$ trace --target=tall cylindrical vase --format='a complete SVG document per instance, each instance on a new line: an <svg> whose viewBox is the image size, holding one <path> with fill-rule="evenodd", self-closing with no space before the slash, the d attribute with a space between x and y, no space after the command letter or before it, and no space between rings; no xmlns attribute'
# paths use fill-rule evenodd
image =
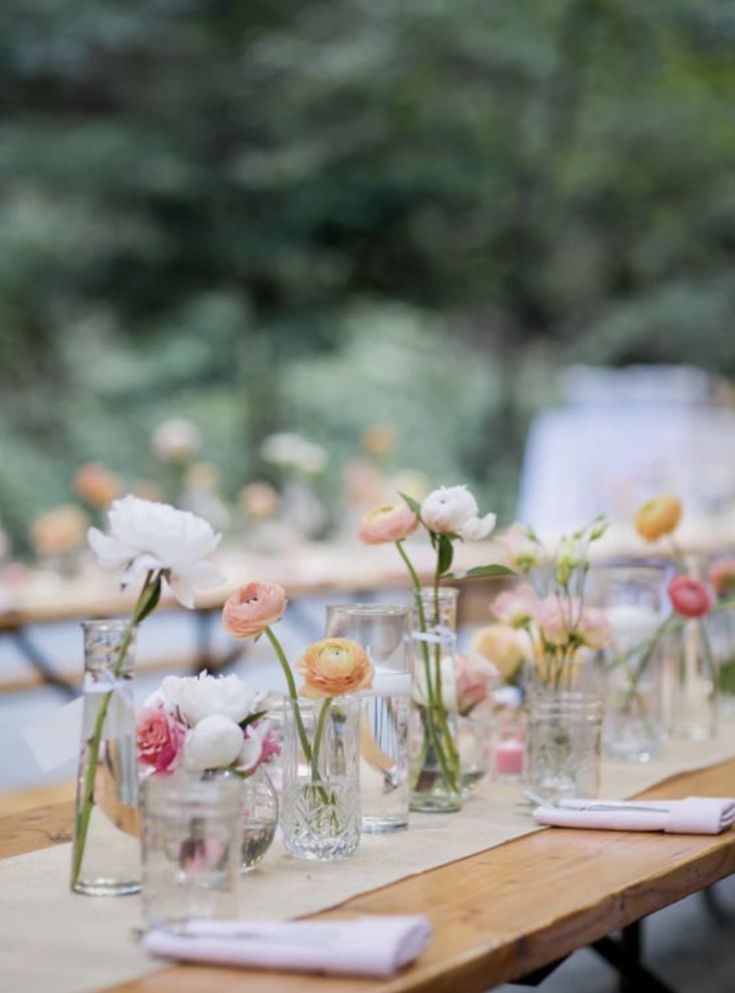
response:
<svg viewBox="0 0 735 993"><path fill-rule="evenodd" d="M134 636L130 636L128 620L96 620L83 622L85 674L82 734L72 852L71 887L76 892L93 895L121 895L139 892L141 883L140 850L138 836L138 781L133 692L133 670Z"/></svg>
<svg viewBox="0 0 735 993"><path fill-rule="evenodd" d="M414 669L410 739L411 767L411 810L426 812L451 812L461 810L463 789L458 736L456 655L456 613L458 590L451 588L432 589L426 588L416 595L413 616L412 644Z"/></svg>
<svg viewBox="0 0 735 993"><path fill-rule="evenodd" d="M408 737L411 690L409 631L409 611L407 607L379 604L329 605L327 612L326 635L330 637L348 638L363 646L374 666L373 687L360 693L360 801L363 833L385 833L408 827L409 801L409 770Z"/></svg>
<svg viewBox="0 0 735 993"><path fill-rule="evenodd" d="M360 700L355 697L338 697L333 699L286 701L284 727L283 788L281 803L281 826L285 845L291 855L303 859L335 860L350 857L358 847L360 835L359 760L359 726Z"/></svg>
<svg viewBox="0 0 735 993"><path fill-rule="evenodd" d="M684 621L680 629L669 638L669 656L673 666L672 732L675 737L693 740L706 740L716 737L718 728L718 697L717 686L718 676L709 641L706 618L695 618Z"/></svg>

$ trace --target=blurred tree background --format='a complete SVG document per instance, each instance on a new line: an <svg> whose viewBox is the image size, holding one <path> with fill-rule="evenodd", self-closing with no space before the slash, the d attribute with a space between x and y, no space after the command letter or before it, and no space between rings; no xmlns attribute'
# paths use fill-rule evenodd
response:
<svg viewBox="0 0 735 993"><path fill-rule="evenodd" d="M259 473L258 442L273 429L298 429L328 445L335 466L354 451L361 428L375 420L399 425L401 459L440 481L472 479L489 500L511 512L525 427L534 410L553 399L553 370L562 363L683 362L735 374L735 7L719 0L312 0L3 0L0 20L0 521L20 536L36 511L68 497L73 466L97 458L131 478L148 474L150 427L167 414L185 413L203 429L207 456L223 465L229 492Z"/></svg>

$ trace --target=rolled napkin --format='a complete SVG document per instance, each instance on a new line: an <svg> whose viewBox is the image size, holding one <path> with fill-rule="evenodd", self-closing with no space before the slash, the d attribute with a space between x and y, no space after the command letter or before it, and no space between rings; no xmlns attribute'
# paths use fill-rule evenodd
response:
<svg viewBox="0 0 735 993"><path fill-rule="evenodd" d="M669 833L698 834L717 834L729 828L735 821L735 798L689 797L681 800L661 801L613 801L577 799L563 799L554 804L541 805L534 810L533 815L536 822L543 825L576 828L640 831L661 831Z"/></svg>
<svg viewBox="0 0 735 993"><path fill-rule="evenodd" d="M382 977L388 977L417 958L427 946L433 931L426 916L365 916L343 921L256 922L236 920L191 920L178 930L152 929L143 936L143 945L151 954L176 961L201 962L276 970L332 973Z"/></svg>

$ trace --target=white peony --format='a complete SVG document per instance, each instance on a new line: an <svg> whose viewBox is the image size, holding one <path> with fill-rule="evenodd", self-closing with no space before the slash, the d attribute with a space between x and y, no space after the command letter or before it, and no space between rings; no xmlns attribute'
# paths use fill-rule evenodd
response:
<svg viewBox="0 0 735 993"><path fill-rule="evenodd" d="M450 487L441 487L432 491L421 504L421 519L429 530L438 534L456 534L464 540L480 540L488 536L495 527L496 515L491 513L479 518L477 501L465 485Z"/></svg>
<svg viewBox="0 0 735 993"><path fill-rule="evenodd" d="M261 726L249 726L247 735L244 739L236 763L236 768L244 772L252 770L259 762L262 754L263 746L263 739L269 728L268 722L262 722Z"/></svg>
<svg viewBox="0 0 735 993"><path fill-rule="evenodd" d="M237 759L243 744L243 733L240 727L231 719L221 714L213 714L202 719L187 733L183 753L183 767L191 771L201 771L228 767Z"/></svg>
<svg viewBox="0 0 735 993"><path fill-rule="evenodd" d="M224 676L213 676L206 673L202 673L197 676L188 677L166 676L162 682L160 693L166 708L172 712L178 711L183 722L192 727L205 718L214 715L221 715L238 724L246 717L258 709L258 705L265 694L255 689L235 674Z"/></svg>
<svg viewBox="0 0 735 993"><path fill-rule="evenodd" d="M212 563L204 560L216 550L221 538L207 522L191 513L179 510L167 504L153 502L129 495L122 499L114 501L108 513L110 533L106 534L95 528L89 528L88 540L101 568L110 571L123 570L123 583L150 571L165 571L167 580L177 601L187 608L195 607L194 590L198 588L210 588L222 585L224 578Z"/></svg>
<svg viewBox="0 0 735 993"><path fill-rule="evenodd" d="M186 418L178 417L171 417L158 424L151 436L151 447L156 456L166 462L186 462L198 452L201 446L201 434L197 426Z"/></svg>

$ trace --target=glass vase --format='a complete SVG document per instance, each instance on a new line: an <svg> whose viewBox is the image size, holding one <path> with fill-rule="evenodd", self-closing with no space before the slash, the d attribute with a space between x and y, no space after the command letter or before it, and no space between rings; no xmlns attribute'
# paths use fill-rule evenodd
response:
<svg viewBox="0 0 735 993"><path fill-rule="evenodd" d="M602 719L602 703L597 696L573 692L562 692L556 695L536 696L530 701L526 736L526 782L531 791L543 799L552 801L565 797L596 797L599 791Z"/></svg>
<svg viewBox="0 0 735 993"><path fill-rule="evenodd" d="M283 787L281 803L281 823L284 843L291 856L302 859L336 860L349 857L357 850L360 835L359 758L359 728L360 700L354 696L314 701L286 699L284 726Z"/></svg>
<svg viewBox="0 0 735 993"><path fill-rule="evenodd" d="M488 772L492 747L492 735L494 723L491 713L485 708L479 707L467 714L458 716L458 742L462 779L463 799L468 799L472 791Z"/></svg>
<svg viewBox="0 0 735 993"><path fill-rule="evenodd" d="M708 740L716 737L718 728L718 674L711 650L705 618L694 618L685 621L668 639L668 654L673 670L673 682L671 732L674 737L692 740Z"/></svg>
<svg viewBox="0 0 735 993"><path fill-rule="evenodd" d="M411 810L426 812L453 812L461 809L463 789L458 735L456 652L456 613L458 590L451 588L441 588L437 593L432 589L423 589L416 597L413 613L412 645L413 649L413 682L410 736L411 775Z"/></svg>
<svg viewBox="0 0 735 993"><path fill-rule="evenodd" d="M140 848L138 837L138 774L136 744L136 725L133 695L133 669L134 639L127 620L94 620L83 622L85 667L82 732L72 851L71 887L75 892L92 895L123 895L139 892L141 885Z"/></svg>
<svg viewBox="0 0 735 993"><path fill-rule="evenodd" d="M363 646L372 661L375 672L372 688L361 693L360 738L360 799L362 831L366 833L384 833L407 828L409 812L409 769L408 736L411 693L409 630L409 611L407 607L376 604L355 604L328 606L326 632L328 637L348 638Z"/></svg>
<svg viewBox="0 0 735 993"><path fill-rule="evenodd" d="M626 761L647 762L654 758L661 748L665 734L663 673L661 648L657 632L665 617L667 568L655 563L619 561L599 566L592 573L592 593L597 605L605 611L611 634L610 645L597 656L605 702L603 729L603 749L610 757Z"/></svg>
<svg viewBox="0 0 735 993"><path fill-rule="evenodd" d="M241 870L246 872L252 869L261 861L273 842L278 822L279 809L278 798L275 788L266 769L262 765L242 781L243 820L242 855Z"/></svg>
<svg viewBox="0 0 735 993"><path fill-rule="evenodd" d="M179 771L172 775L152 774L144 781L142 790L143 914L147 922L154 926L174 926L192 918L233 918L237 916L237 897L242 848L242 791L238 776L202 776Z"/></svg>
<svg viewBox="0 0 735 993"><path fill-rule="evenodd" d="M721 711L731 717L735 717L735 608L731 607L712 613L707 620L707 627L711 649L718 675L718 694Z"/></svg>

